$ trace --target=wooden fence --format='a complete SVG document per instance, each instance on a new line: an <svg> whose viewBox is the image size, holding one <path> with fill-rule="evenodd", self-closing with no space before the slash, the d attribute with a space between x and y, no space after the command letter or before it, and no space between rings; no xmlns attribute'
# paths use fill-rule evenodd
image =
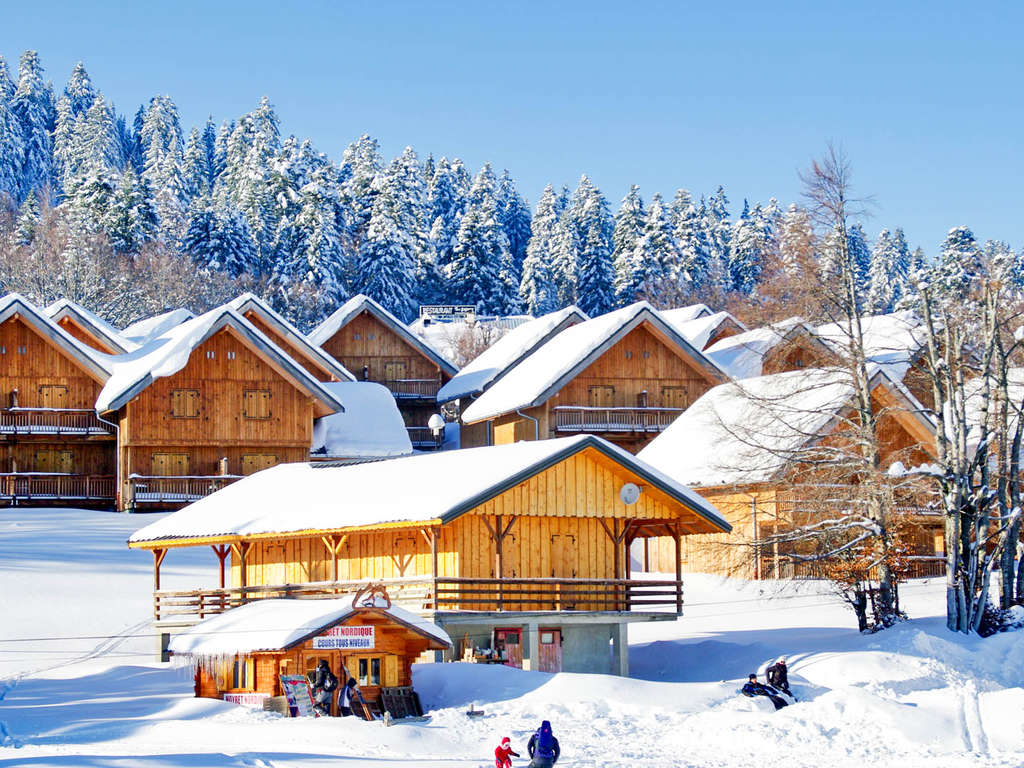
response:
<svg viewBox="0 0 1024 768"><path fill-rule="evenodd" d="M149 505L166 505L185 504L207 496L240 479L239 475L193 476L146 476L134 474L129 476L129 506L134 507Z"/></svg>
<svg viewBox="0 0 1024 768"><path fill-rule="evenodd" d="M684 409L653 407L599 407L577 406L556 406L552 409L555 431L566 433L593 432L624 432L655 433L663 431L682 413Z"/></svg>
<svg viewBox="0 0 1024 768"><path fill-rule="evenodd" d="M112 435L115 430L112 426L99 420L94 410L84 409L19 408L0 409L0 434L17 435L51 434L58 435Z"/></svg>
<svg viewBox="0 0 1024 768"><path fill-rule="evenodd" d="M441 385L440 379L432 378L430 379L405 379L383 380L379 382L390 390L395 397L401 399L416 399L435 400Z"/></svg>

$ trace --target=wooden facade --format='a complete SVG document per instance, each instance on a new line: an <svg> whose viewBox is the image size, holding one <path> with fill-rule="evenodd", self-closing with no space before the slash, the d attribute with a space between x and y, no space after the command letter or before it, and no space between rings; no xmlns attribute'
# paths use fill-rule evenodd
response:
<svg viewBox="0 0 1024 768"><path fill-rule="evenodd" d="M113 501L115 453L114 427L97 419L93 406L103 383L102 378L23 316L15 313L0 323L0 455L0 503L42 503L109 504Z"/></svg>
<svg viewBox="0 0 1024 768"><path fill-rule="evenodd" d="M99 336L93 333L86 327L77 321L71 316L65 316L56 321L57 325L69 335L93 349L109 355L121 354L122 350L116 349Z"/></svg>

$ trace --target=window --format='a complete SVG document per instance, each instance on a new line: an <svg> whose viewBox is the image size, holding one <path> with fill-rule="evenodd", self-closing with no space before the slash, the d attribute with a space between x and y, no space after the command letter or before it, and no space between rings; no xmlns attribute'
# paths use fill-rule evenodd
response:
<svg viewBox="0 0 1024 768"><path fill-rule="evenodd" d="M245 390L243 393L243 416L248 419L268 419L272 417L270 406L271 394L270 390Z"/></svg>
<svg viewBox="0 0 1024 768"><path fill-rule="evenodd" d="M171 415L175 418L196 418L200 416L199 399L199 391L194 389L176 389L171 391Z"/></svg>
<svg viewBox="0 0 1024 768"><path fill-rule="evenodd" d="M67 403L68 387L63 385L42 385L38 387L40 407L47 408L67 408Z"/></svg>
<svg viewBox="0 0 1024 768"><path fill-rule="evenodd" d="M361 336L359 332L353 334L353 339L357 341L361 339Z"/></svg>
<svg viewBox="0 0 1024 768"><path fill-rule="evenodd" d="M370 657L368 658L360 658L358 664L359 673L358 678L359 685L372 685L379 686L381 682L381 659L378 657Z"/></svg>
<svg viewBox="0 0 1024 768"><path fill-rule="evenodd" d="M275 466L278 460L276 455L266 454L244 454L242 457L242 475L248 475Z"/></svg>
<svg viewBox="0 0 1024 768"><path fill-rule="evenodd" d="M256 690L255 664L253 658L241 658L234 661L224 663L219 681L219 687L223 690Z"/></svg>
<svg viewBox="0 0 1024 768"><path fill-rule="evenodd" d="M382 686L389 687L398 685L398 656L387 654L382 656L359 656L347 661L348 668L355 671L358 684L362 686Z"/></svg>
<svg viewBox="0 0 1024 768"><path fill-rule="evenodd" d="M152 474L155 476L187 476L189 473L189 455L185 453L154 453L152 461Z"/></svg>
<svg viewBox="0 0 1024 768"><path fill-rule="evenodd" d="M628 351L625 351L625 358L628 359L632 359L634 353L630 350L626 350Z"/></svg>
<svg viewBox="0 0 1024 768"><path fill-rule="evenodd" d="M27 346L18 346L17 351L19 355L26 355L27 353Z"/></svg>
<svg viewBox="0 0 1024 768"><path fill-rule="evenodd" d="M234 351L228 351L226 354L227 359L230 360L235 360L236 358L236 352Z"/></svg>
<svg viewBox="0 0 1024 768"><path fill-rule="evenodd" d="M207 350L206 353L206 358L209 359L215 359L215 350Z"/></svg>

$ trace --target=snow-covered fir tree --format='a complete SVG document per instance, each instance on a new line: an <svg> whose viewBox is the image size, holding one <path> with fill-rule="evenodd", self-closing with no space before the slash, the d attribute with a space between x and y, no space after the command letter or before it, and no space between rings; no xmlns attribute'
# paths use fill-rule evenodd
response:
<svg viewBox="0 0 1024 768"><path fill-rule="evenodd" d="M155 209L159 217L161 238L169 245L177 242L185 226L187 199L182 171L183 149L183 138L176 106L169 96L154 96L144 115L139 135L143 166L141 175L153 191Z"/></svg>
<svg viewBox="0 0 1024 768"><path fill-rule="evenodd" d="M577 303L578 297L579 265L583 247L584 232L582 219L585 206L595 187L584 173L561 214L555 232L550 255L551 263L551 275L555 288L557 306L562 307Z"/></svg>
<svg viewBox="0 0 1024 768"><path fill-rule="evenodd" d="M910 267L910 255L902 229L897 229L893 234L884 228L878 235L871 253L871 260L868 277L868 290L866 302L866 310L877 315L892 312L902 298L907 281Z"/></svg>
<svg viewBox="0 0 1024 768"><path fill-rule="evenodd" d="M7 198L13 201L17 198L20 186L20 164L23 152L20 128L11 109L11 103L15 90L5 59L0 55L0 202Z"/></svg>
<svg viewBox="0 0 1024 768"><path fill-rule="evenodd" d="M10 111L16 124L20 142L20 156L16 172L18 177L18 193L14 198L19 203L32 190L39 191L50 187L52 162L51 121L52 88L43 80L43 69L36 51L26 51L20 59L18 84L10 103Z"/></svg>
<svg viewBox="0 0 1024 768"><path fill-rule="evenodd" d="M865 232L861 223L855 221L848 229L849 254L854 272L854 277L858 294L861 299L866 296L868 289L868 278L871 260L871 252Z"/></svg>
<svg viewBox="0 0 1024 768"><path fill-rule="evenodd" d="M158 230L158 217L152 203L152 194L146 181L138 177L132 167L128 166L123 171L109 205L104 223L104 227L113 248L117 253L128 255L137 253L144 244L156 238Z"/></svg>
<svg viewBox="0 0 1024 768"><path fill-rule="evenodd" d="M526 311L535 316L546 314L557 309L556 288L551 270L551 254L555 241L558 219L556 195L552 186L548 184L543 191L531 222L531 235L523 265L519 296Z"/></svg>
<svg viewBox="0 0 1024 768"><path fill-rule="evenodd" d="M734 226L730 241L729 260L728 265L729 275L728 288L739 293L750 294L758 283L764 264L764 256L769 236L760 204L752 212L745 199L743 211Z"/></svg>
<svg viewBox="0 0 1024 768"><path fill-rule="evenodd" d="M626 261L626 271L617 274L616 294L621 303L629 303L646 298L653 298L668 281L679 260L679 254L661 197L656 193L652 198L644 220L643 228L631 255Z"/></svg>
<svg viewBox="0 0 1024 768"><path fill-rule="evenodd" d="M381 182L372 197L373 205L366 231L361 239L358 259L359 291L376 300L403 320L408 321L414 317L416 308L414 276L415 260L415 245L410 234L402 229L401 203L394 198L392 187Z"/></svg>
<svg viewBox="0 0 1024 768"><path fill-rule="evenodd" d="M723 187L719 185L714 195L701 206L700 215L709 252L707 285L726 288L730 280L729 265L730 243L732 232L732 225L729 219L728 206L728 199Z"/></svg>
<svg viewBox="0 0 1024 768"><path fill-rule="evenodd" d="M974 279L982 273L981 253L973 232L965 226L957 226L949 231L940 249L939 259L933 271L932 279L939 291L948 297L957 297L965 294Z"/></svg>
<svg viewBox="0 0 1024 768"><path fill-rule="evenodd" d="M679 255L678 262L669 276L676 285L698 289L708 284L710 251L704 230L696 207L689 192L681 188L676 194L670 207L669 218Z"/></svg>
<svg viewBox="0 0 1024 768"><path fill-rule="evenodd" d="M638 185L632 185L629 191L622 201L614 220L613 237L613 268L615 276L613 282L616 299L620 304L627 304L633 301L635 283L635 251L644 229L646 214Z"/></svg>
<svg viewBox="0 0 1024 768"><path fill-rule="evenodd" d="M328 306L337 306L345 299L346 291L343 283L344 265L343 239L338 226L336 206L337 192L335 175L330 167L323 167L314 172L313 178L299 192L299 210L294 222L290 248L283 272L290 282L303 282L317 287L323 294Z"/></svg>
<svg viewBox="0 0 1024 768"><path fill-rule="evenodd" d="M19 245L30 245L34 242L41 217L41 212L37 196L34 190L29 192L19 209L15 227L15 243Z"/></svg>
<svg viewBox="0 0 1024 768"><path fill-rule="evenodd" d="M531 232L531 218L528 203L518 191L509 171L505 168L499 180L497 193L498 213L498 220L502 227L508 240L515 273L521 273Z"/></svg>
<svg viewBox="0 0 1024 768"><path fill-rule="evenodd" d="M443 300L444 287L430 238L428 218L427 189L417 155L411 147L406 147L400 156L389 165L382 182L390 187L390 192L398 207L399 226L409 237L414 265L414 300L419 304L432 304Z"/></svg>
<svg viewBox="0 0 1024 768"><path fill-rule="evenodd" d="M467 204L471 180L461 161L457 159L450 162L447 157L442 157L437 163L427 189L427 215L430 220L430 242L435 255L436 266L442 278L453 258L460 224ZM455 301L445 281L440 292L444 301Z"/></svg>
<svg viewBox="0 0 1024 768"><path fill-rule="evenodd" d="M345 216L345 228L354 248L358 249L364 236L373 212L377 190L374 181L383 168L383 162L376 139L364 134L347 148L343 155L341 166L341 198Z"/></svg>
<svg viewBox="0 0 1024 768"><path fill-rule="evenodd" d="M578 287L577 305L589 315L596 316L611 311L615 305L615 296L613 287L614 273L612 262L612 237L614 224L607 201L596 187L592 187L584 203L579 222L581 237L581 249L578 259Z"/></svg>

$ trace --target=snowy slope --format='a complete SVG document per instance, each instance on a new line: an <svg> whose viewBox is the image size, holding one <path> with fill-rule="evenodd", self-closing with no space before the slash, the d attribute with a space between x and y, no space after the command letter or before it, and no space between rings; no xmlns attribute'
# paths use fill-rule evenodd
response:
<svg viewBox="0 0 1024 768"><path fill-rule="evenodd" d="M433 719L428 723L384 726L351 719L288 719L211 700L196 700L186 671L151 660L155 639L143 629L149 615L150 557L124 548L124 538L143 521L133 516L77 511L1 510L0 525L6 546L0 548L0 609L19 622L5 621L0 636L4 671L0 676L0 766L35 768L295 768L360 767L474 768L493 765L493 747L507 734L520 752L541 718L551 719L564 751L560 766L587 768L627 766L745 768L885 768L1008 768L1024 764L1024 643L1019 632L984 640L950 635L941 622L943 586L940 580L913 582L902 589L903 602L915 620L881 634L863 637L851 629L852 614L815 584L750 583L695 576L688 579L685 618L630 628L632 679L596 675L535 673L488 665L416 665L413 681ZM734 693L747 673L762 668L782 652L788 655L798 703L777 713ZM216 580L216 559L206 548L170 552L163 569L172 589ZM19 644L10 638L71 635L116 638ZM487 715L471 721L463 714L471 701Z"/></svg>

